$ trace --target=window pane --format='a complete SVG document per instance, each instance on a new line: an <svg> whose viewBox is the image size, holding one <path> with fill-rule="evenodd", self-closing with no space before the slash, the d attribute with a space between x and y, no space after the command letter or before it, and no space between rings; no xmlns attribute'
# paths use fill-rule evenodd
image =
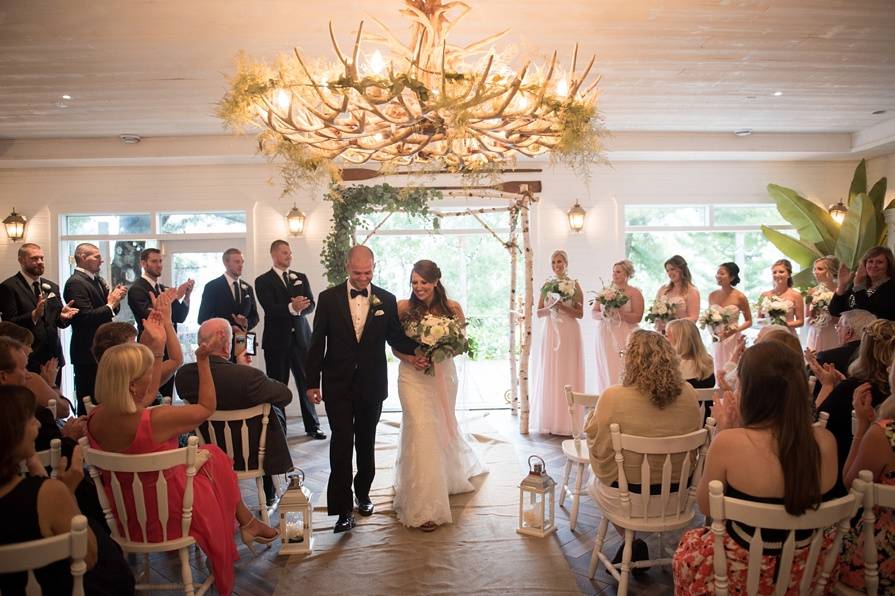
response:
<svg viewBox="0 0 895 596"><path fill-rule="evenodd" d="M140 234L146 234L151 233L151 216L147 214L129 214L125 215L65 215L65 225L64 235L84 235L93 234L97 235Z"/></svg>
<svg viewBox="0 0 895 596"><path fill-rule="evenodd" d="M625 218L626 226L707 226L707 207L696 205L683 206L679 205L627 205L625 209Z"/></svg>
<svg viewBox="0 0 895 596"><path fill-rule="evenodd" d="M369 231L374 229L381 224L377 231L412 230L433 230L431 218L415 216L401 212L395 212L382 223L387 214L384 212L367 215L361 218L362 225L361 229ZM439 225L440 229L451 230L469 230L473 232L484 231L486 230L477 219L471 215L453 216L440 218ZM478 217L494 230L505 230L509 228L509 215L505 212L478 214ZM441 212L456 211L445 209Z"/></svg>
<svg viewBox="0 0 895 596"><path fill-rule="evenodd" d="M159 234L190 234L213 233L246 233L246 212L216 212L214 213L179 213L159 214Z"/></svg>
<svg viewBox="0 0 895 596"><path fill-rule="evenodd" d="M791 225L781 216L774 203L764 205L726 205L714 207L714 225L721 225Z"/></svg>

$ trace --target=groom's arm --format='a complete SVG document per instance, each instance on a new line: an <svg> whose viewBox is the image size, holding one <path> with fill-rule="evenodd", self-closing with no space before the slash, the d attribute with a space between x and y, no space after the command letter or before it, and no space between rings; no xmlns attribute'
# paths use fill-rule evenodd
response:
<svg viewBox="0 0 895 596"><path fill-rule="evenodd" d="M321 382L321 376L326 346L326 341L328 333L329 321L329 311L325 295L324 300L320 303L314 318L312 334L306 362L306 380L308 390L319 390Z"/></svg>
<svg viewBox="0 0 895 596"><path fill-rule="evenodd" d="M388 325L386 333L386 341L392 348L401 353L411 355L415 355L418 346L417 342L408 337L405 333L397 314L396 300L392 296L388 301L387 306Z"/></svg>

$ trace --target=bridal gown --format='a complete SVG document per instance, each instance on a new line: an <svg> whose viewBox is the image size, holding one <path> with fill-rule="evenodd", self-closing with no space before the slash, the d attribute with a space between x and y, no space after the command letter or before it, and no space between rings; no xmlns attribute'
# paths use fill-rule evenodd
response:
<svg viewBox="0 0 895 596"><path fill-rule="evenodd" d="M428 522L439 524L452 523L449 495L476 490L469 479L485 472L485 468L461 433L454 412L458 387L456 367L452 358L435 364L435 375L431 376L402 361L399 366L398 389L403 412L396 470L394 508L400 522L409 527L418 527Z"/></svg>
<svg viewBox="0 0 895 596"><path fill-rule="evenodd" d="M617 316L607 317L604 311L597 322L596 345L597 364L596 369L596 390L599 395L610 386L620 384L624 368L624 362L622 352L626 347L630 335L640 326L636 323L627 323ZM630 300L618 310L625 313L630 313L633 307Z"/></svg>

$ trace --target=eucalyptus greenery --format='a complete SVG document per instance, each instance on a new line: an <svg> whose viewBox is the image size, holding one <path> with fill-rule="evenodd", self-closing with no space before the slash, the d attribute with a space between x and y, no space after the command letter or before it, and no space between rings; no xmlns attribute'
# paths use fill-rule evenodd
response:
<svg viewBox="0 0 895 596"><path fill-rule="evenodd" d="M356 186L346 187L335 185L331 187L325 198L332 203L331 230L325 239L321 255L321 261L326 271L326 277L331 287L346 280L345 260L353 241L353 233L359 228L365 229L369 226L363 216L374 213L381 212L385 215L392 212L401 212L430 220L434 229L438 229L438 218L431 214L428 206L429 202L442 199L441 191L426 188L410 187L399 188L386 184L371 186Z"/></svg>

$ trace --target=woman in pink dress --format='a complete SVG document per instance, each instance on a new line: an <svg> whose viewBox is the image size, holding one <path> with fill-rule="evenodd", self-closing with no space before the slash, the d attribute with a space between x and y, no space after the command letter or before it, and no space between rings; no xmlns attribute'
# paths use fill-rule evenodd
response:
<svg viewBox="0 0 895 596"><path fill-rule="evenodd" d="M568 384L576 391L584 391L584 369L581 334L579 321L583 316L583 293L577 281L567 276L568 258L564 251L556 250L551 257L551 264L555 276L549 280L542 289L537 312L538 317L544 319L544 328L541 349L540 362L535 371L534 393L532 397L530 427L532 431L571 436L571 421L563 387ZM550 291L558 285L568 290L565 295Z"/></svg>
<svg viewBox="0 0 895 596"><path fill-rule="evenodd" d="M826 256L814 261L813 274L818 285L808 291L809 302L807 306L806 324L808 331L806 347L812 351L819 352L838 347L841 343L835 329L839 317L833 317L829 311L829 302L837 289L836 273L839 267L838 259L833 256ZM827 300L820 302L816 300L822 296Z"/></svg>
<svg viewBox="0 0 895 596"><path fill-rule="evenodd" d="M628 297L628 301L621 308L613 309L604 307L596 299L593 304L592 315L597 321L596 356L596 390L599 395L608 387L620 383L624 369L624 353L631 333L638 328L644 312L644 297L638 288L628 285L629 279L634 276L635 270L633 265L628 259L613 264L611 287L620 291Z"/></svg>
<svg viewBox="0 0 895 596"><path fill-rule="evenodd" d="M713 331L718 341L713 341L714 361L717 368L722 370L736 350L743 331L752 326L752 316L748 299L744 293L734 287L740 283L739 266L732 262L727 262L720 265L716 274L716 281L721 288L710 293L708 298L709 306L730 307L736 308L737 320L725 328L718 327ZM743 318L742 323L739 316Z"/></svg>
<svg viewBox="0 0 895 596"><path fill-rule="evenodd" d="M792 276L792 263L787 259L781 259L772 264L772 272L773 288L760 294L760 302L766 298L770 300L778 300L788 303L789 307L785 317L785 325L793 334L797 334L796 330L804 325L805 312L804 301L800 292L792 287L793 283Z"/></svg>
<svg viewBox="0 0 895 596"><path fill-rule="evenodd" d="M686 261L681 255L673 255L664 265L669 282L661 287L657 293L656 300L663 297L675 305L674 318L679 319L688 319L695 322L699 318L700 306L700 292L692 283L692 276ZM665 321L657 320L655 324L656 331L664 333Z"/></svg>
<svg viewBox="0 0 895 596"><path fill-rule="evenodd" d="M146 320L141 344L123 344L108 349L100 360L94 393L100 403L87 418L87 434L92 448L123 454L143 454L177 449L179 434L193 430L216 410L216 396L207 355L214 350L217 343L227 341L222 335L196 349L199 378L199 395L197 405L145 407L154 401L159 383L165 334L160 322ZM254 542L269 544L278 538L278 532L254 518L241 499L238 483L229 457L215 445L202 446L204 462L193 480L194 502L190 532L210 561L217 591L222 594L231 594L234 582L234 563L238 558L232 534L238 521L243 542L252 549ZM180 510L185 487L185 469L167 475L168 511ZM158 503L151 487L156 481L156 474L148 473L141 480L145 488L147 517L158 520ZM130 489L126 481L123 486L130 534L134 536L142 536L132 496L126 495ZM162 541L162 529L157 522L146 526L149 541ZM168 539L180 536L180 518L174 514L168 525ZM109 489L110 502L114 503Z"/></svg>

